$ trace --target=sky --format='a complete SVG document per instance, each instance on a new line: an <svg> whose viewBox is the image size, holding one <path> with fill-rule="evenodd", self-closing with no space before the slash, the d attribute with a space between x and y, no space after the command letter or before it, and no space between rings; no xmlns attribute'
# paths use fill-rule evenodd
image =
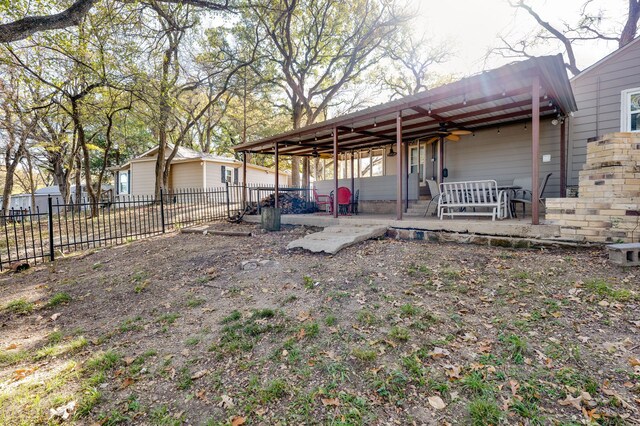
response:
<svg viewBox="0 0 640 426"><path fill-rule="evenodd" d="M506 0L409 0L410 5L418 11L412 27L420 35L424 32L436 41L443 41L453 48L454 57L446 63L433 68L437 72L457 75L461 77L496 67L515 60L499 58L495 56L485 62L485 55L488 49L501 44L497 34L510 35L507 39L512 40L537 28L537 23L524 11L518 11L510 6ZM543 19L561 27L562 22L575 23L580 14L580 9L586 0L528 0ZM591 41L577 47L576 54L579 68L583 69L594 63L617 48L617 42ZM621 28L627 5L627 0L592 0L588 10L595 13L601 10L608 19L604 22L611 27ZM533 53L537 55L562 53L558 46L549 46Z"/></svg>

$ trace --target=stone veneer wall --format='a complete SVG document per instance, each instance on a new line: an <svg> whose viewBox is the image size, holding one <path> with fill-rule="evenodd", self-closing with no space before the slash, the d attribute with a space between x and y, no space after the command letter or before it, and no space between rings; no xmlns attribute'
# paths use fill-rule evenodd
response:
<svg viewBox="0 0 640 426"><path fill-rule="evenodd" d="M640 242L640 133L628 133L607 134L587 144L587 155L586 162L579 174L579 189L578 198L564 198L546 199L546 222L561 225L561 237L568 239L604 243L621 241L626 242Z"/></svg>

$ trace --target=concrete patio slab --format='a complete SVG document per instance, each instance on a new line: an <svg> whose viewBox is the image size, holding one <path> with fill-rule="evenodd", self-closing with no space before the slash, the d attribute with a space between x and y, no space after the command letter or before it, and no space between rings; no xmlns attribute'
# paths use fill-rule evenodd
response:
<svg viewBox="0 0 640 426"><path fill-rule="evenodd" d="M336 226L328 226L321 232L309 234L303 238L292 241L288 244L287 249L300 248L308 250L312 252L323 252L331 254L335 254L344 248L372 238L376 238L384 236L387 230L387 226L381 225L338 225Z"/></svg>
<svg viewBox="0 0 640 426"><path fill-rule="evenodd" d="M435 218L421 218L409 217L400 221L388 215L377 215L363 214L356 216L342 216L335 218L326 215L306 214L299 215L282 215L281 220L282 225L299 225L323 227L341 225L345 226L360 225L370 225L383 226L394 229L409 229L440 232L451 232L463 234L497 236L524 238L544 240L557 240L560 236L560 227L552 224L531 225L529 218L497 221L478 219L451 219L439 220ZM244 216L246 222L260 223L260 216Z"/></svg>

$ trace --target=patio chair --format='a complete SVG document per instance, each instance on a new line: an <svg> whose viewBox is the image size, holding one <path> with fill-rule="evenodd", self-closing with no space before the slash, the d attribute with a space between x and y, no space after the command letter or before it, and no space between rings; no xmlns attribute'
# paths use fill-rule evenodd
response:
<svg viewBox="0 0 640 426"><path fill-rule="evenodd" d="M424 214L424 218L429 214L432 204L436 207L432 215L435 215L437 212L438 199L440 198L440 191L439 186L435 180L427 180L427 184L428 184L431 196L431 199L428 204Z"/></svg>
<svg viewBox="0 0 640 426"><path fill-rule="evenodd" d="M513 182L514 186L521 186L523 189L516 189L514 195L511 199L511 203L513 207L513 212L515 217L516 210L515 206L517 203L521 203L523 207L523 218L525 215L526 205L532 203L532 188L530 176L525 178L515 178ZM540 180L539 187L539 195L540 199L539 201L544 207L544 201L543 196L549 179L552 173L548 173L545 177Z"/></svg>
<svg viewBox="0 0 640 426"><path fill-rule="evenodd" d="M351 212L356 215L358 215L358 210L359 194L359 190L358 188L355 192L351 206Z"/></svg>
<svg viewBox="0 0 640 426"><path fill-rule="evenodd" d="M339 214L350 214L351 200L351 191L346 187L339 187L337 191L338 211Z"/></svg>
<svg viewBox="0 0 640 426"><path fill-rule="evenodd" d="M318 194L316 189L314 187L313 191L314 201L319 210L324 210L325 214L331 214L332 210L333 203L331 195L324 195Z"/></svg>

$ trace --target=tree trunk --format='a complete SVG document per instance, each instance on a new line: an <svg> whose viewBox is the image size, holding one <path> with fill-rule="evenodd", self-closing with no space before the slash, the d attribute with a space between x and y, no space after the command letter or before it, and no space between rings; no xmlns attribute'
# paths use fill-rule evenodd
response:
<svg viewBox="0 0 640 426"><path fill-rule="evenodd" d="M27 163L27 169L29 185L29 192L31 196L31 204L34 214L36 207L36 196L35 198L36 185L34 177L34 173L33 160L31 154L27 148L25 151L25 156Z"/></svg>
<svg viewBox="0 0 640 426"><path fill-rule="evenodd" d="M297 156L291 156L291 185L294 187L300 187L300 173L301 157ZM297 129L301 127L302 114L303 108L302 104L294 99L292 102L292 119L293 129Z"/></svg>
<svg viewBox="0 0 640 426"><path fill-rule="evenodd" d="M165 175L169 175L165 170L165 155L167 144L167 129L171 107L169 101L170 79L169 75L173 56L176 47L171 40L169 46L165 51L163 59L160 86L159 111L158 128L158 150L155 167L155 199L159 200L162 190L167 190L167 181Z"/></svg>
<svg viewBox="0 0 640 426"><path fill-rule="evenodd" d="M627 22L626 23L621 34L619 42L619 48L623 47L634 39L636 35L637 31L638 22L640 17L640 1L636 0L628 0L629 2Z"/></svg>
<svg viewBox="0 0 640 426"><path fill-rule="evenodd" d="M76 164L75 177L75 204L77 207L78 212L80 212L80 205L82 196L81 173L82 166L81 163L81 159L78 153L75 160Z"/></svg>
<svg viewBox="0 0 640 426"><path fill-rule="evenodd" d="M6 215L9 207L14 184L15 170L22 159L25 152L24 142L22 139L14 153L9 146L16 144L11 144L6 148L5 157L5 182L3 191L2 210Z"/></svg>

